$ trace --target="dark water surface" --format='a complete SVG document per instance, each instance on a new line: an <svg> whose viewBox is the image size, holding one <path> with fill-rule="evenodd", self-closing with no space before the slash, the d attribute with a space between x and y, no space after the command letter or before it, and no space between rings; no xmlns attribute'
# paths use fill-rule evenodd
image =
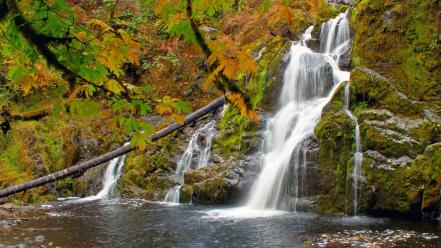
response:
<svg viewBox="0 0 441 248"><path fill-rule="evenodd" d="M254 213L245 209L225 209L217 210L208 207L184 205L170 206L138 200L114 199L77 204L56 203L47 206L28 220L0 233L0 247L11 245L25 247L441 247L441 226L384 219L337 217L321 217L315 214L297 213Z"/></svg>

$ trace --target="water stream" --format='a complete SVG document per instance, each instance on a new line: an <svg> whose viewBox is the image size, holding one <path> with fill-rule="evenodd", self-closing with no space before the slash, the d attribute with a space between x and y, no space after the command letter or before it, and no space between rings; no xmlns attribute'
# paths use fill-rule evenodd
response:
<svg viewBox="0 0 441 248"><path fill-rule="evenodd" d="M97 194L82 198L78 198L74 197L70 198L58 198L62 201L67 200L66 203L81 203L93 201L103 199L109 198L116 186L119 178L121 177L123 170L125 159L125 155L122 155L111 160L108 164L105 172L103 176L102 184L102 188Z"/></svg>
<svg viewBox="0 0 441 248"><path fill-rule="evenodd" d="M314 128L320 119L323 107L330 101L337 87L341 82L349 80L349 73L340 70L335 59L339 57L335 48L341 49L341 45L348 42L350 38L347 13L340 15L321 26L321 53L314 53L307 47L305 40L311 37L312 28L307 29L300 42L294 42L291 47L290 54L290 60L284 75L279 110L268 122L265 133L264 142L269 149L264 151L265 155L262 170L250 193L246 208L253 209L271 209L296 210L299 196L299 169L302 157L300 147L303 141L314 134ZM285 199L290 197L294 195L292 200L287 204ZM293 174L292 186L287 182Z"/></svg>
<svg viewBox="0 0 441 248"><path fill-rule="evenodd" d="M206 124L202 127L195 131L190 140L184 152L180 158L178 162L174 178L179 184L179 185L172 187L167 193L164 199L164 203L165 202L176 204L179 203L180 195L180 190L181 186L184 182L184 173L192 169L197 169L205 167L210 165L209 162L211 151L212 141L216 134L216 121L212 120Z"/></svg>
<svg viewBox="0 0 441 248"><path fill-rule="evenodd" d="M358 198L359 198L360 187L359 185L361 177L361 169L363 158L360 136L360 129L359 124L357 119L349 109L350 101L350 86L349 81L345 87L344 95L345 97L345 101L344 110L345 112L355 124L355 137L356 151L353 158L354 162L353 171L352 170L353 188L354 192L353 197L353 215L357 215L359 207L359 202Z"/></svg>

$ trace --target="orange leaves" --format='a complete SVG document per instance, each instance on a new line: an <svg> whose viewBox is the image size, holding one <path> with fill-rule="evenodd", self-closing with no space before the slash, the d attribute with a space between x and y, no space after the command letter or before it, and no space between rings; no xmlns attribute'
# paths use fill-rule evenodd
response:
<svg viewBox="0 0 441 248"><path fill-rule="evenodd" d="M211 73L210 74L206 80L203 85L203 89L206 91L207 91L212 87L214 86L214 82L216 79L220 71L222 71L224 68L220 66L219 66Z"/></svg>
<svg viewBox="0 0 441 248"><path fill-rule="evenodd" d="M20 87L23 92L25 95L29 93L34 88L38 88L47 86L49 82L49 73L47 68L44 64L38 63L39 64L35 64L33 73L22 75L18 81L20 83Z"/></svg>
<svg viewBox="0 0 441 248"><path fill-rule="evenodd" d="M217 68L212 72L216 77L220 71L230 80L235 80L239 72L240 73L252 73L257 70L257 66L254 60L251 59L247 52L241 50L235 51L224 51L220 50L222 51L217 51L212 53L212 55L208 58L208 62L211 66L217 64Z"/></svg>
<svg viewBox="0 0 441 248"><path fill-rule="evenodd" d="M248 109L248 108L243 98L240 94L235 93L231 93L227 95L228 100L234 104L240 110L240 114L246 116L256 123L259 123L259 118L256 112L252 110Z"/></svg>

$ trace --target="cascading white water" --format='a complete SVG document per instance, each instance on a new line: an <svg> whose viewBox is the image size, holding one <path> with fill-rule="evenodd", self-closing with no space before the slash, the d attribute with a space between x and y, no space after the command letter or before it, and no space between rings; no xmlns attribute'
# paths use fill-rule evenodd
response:
<svg viewBox="0 0 441 248"><path fill-rule="evenodd" d="M312 28L308 29L302 37L302 41L293 44L290 51L290 60L285 72L280 100L280 109L273 118L269 120L264 139L265 154L262 170L250 193L246 207L253 209L280 209L281 198L286 195L290 187L286 185L287 178L291 164L293 164L293 186L294 200L293 205L290 209L295 210L299 195L298 176L298 170L300 163L300 143L314 134L314 128L320 119L322 109L331 99L339 83L349 80L349 72L340 71L335 60L339 57L338 53L344 43L349 44L350 36L347 13L340 15L324 24L321 30L321 54L312 52L306 45L305 39L310 39Z"/></svg>
<svg viewBox="0 0 441 248"><path fill-rule="evenodd" d="M109 196L109 195L114 189L118 180L121 176L123 167L124 167L125 155L112 159L108 166L105 173L103 183L103 187L102 189L95 197L99 199L106 198Z"/></svg>
<svg viewBox="0 0 441 248"><path fill-rule="evenodd" d="M215 125L216 121L212 120L194 133L188 144L184 153L181 157L177 165L176 174L182 174L187 171L193 168L194 169L201 168L208 165L208 161L210 156L211 146L212 140L215 135ZM200 138L203 133L206 141L201 142ZM197 164L193 163L195 156L199 158ZM201 144L202 142L202 147L201 149Z"/></svg>
<svg viewBox="0 0 441 248"><path fill-rule="evenodd" d="M125 159L125 155L112 159L107 166L103 179L103 186L101 190L95 195L90 196L83 198L75 199L68 202L75 203L79 203L92 201L102 199L108 198L113 191L122 173L124 165Z"/></svg>
<svg viewBox="0 0 441 248"><path fill-rule="evenodd" d="M360 136L360 130L358 120L349 109L350 101L350 85L348 82L345 87L344 95L345 99L344 111L350 118L354 122L355 126L355 135L356 151L353 158L354 162L353 170L352 174L353 184L354 195L353 196L353 207L354 215L357 215L358 207L358 200L359 186L359 182L361 178L361 169L363 158Z"/></svg>
<svg viewBox="0 0 441 248"><path fill-rule="evenodd" d="M322 53L338 55L342 51L342 47L348 45L350 40L350 31L349 20L348 16L350 11L346 11L345 13L341 13L335 18L328 21L321 26L320 45L320 52Z"/></svg>
<svg viewBox="0 0 441 248"><path fill-rule="evenodd" d="M185 151L178 162L176 172L175 179L181 184L170 188L165 197L164 202L179 204L180 194L180 190L181 186L184 182L184 173L191 169L197 169L209 166L209 161L211 153L211 149L212 141L216 133L216 121L212 120L201 128L195 131L188 144ZM201 137L205 137L202 140Z"/></svg>
<svg viewBox="0 0 441 248"><path fill-rule="evenodd" d="M176 185L178 186L175 186L168 191L164 200L164 202L173 203L179 203L180 195L180 191L181 185Z"/></svg>

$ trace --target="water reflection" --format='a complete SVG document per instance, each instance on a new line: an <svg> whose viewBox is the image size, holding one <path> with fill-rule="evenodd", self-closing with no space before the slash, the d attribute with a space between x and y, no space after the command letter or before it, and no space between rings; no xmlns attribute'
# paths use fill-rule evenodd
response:
<svg viewBox="0 0 441 248"><path fill-rule="evenodd" d="M24 244L32 246L87 247L305 247L350 247L351 243L359 247L427 247L441 247L439 235L441 229L437 226L363 217L321 217L315 214L282 212L268 213L258 216L258 213L249 212L245 209L216 209L200 206L182 205L173 207L140 200L114 199L110 200L102 200L81 204L55 203L45 207L28 221L23 222L12 229L0 232L0 246ZM376 241L379 246L363 246ZM387 241L380 244L377 237Z"/></svg>

